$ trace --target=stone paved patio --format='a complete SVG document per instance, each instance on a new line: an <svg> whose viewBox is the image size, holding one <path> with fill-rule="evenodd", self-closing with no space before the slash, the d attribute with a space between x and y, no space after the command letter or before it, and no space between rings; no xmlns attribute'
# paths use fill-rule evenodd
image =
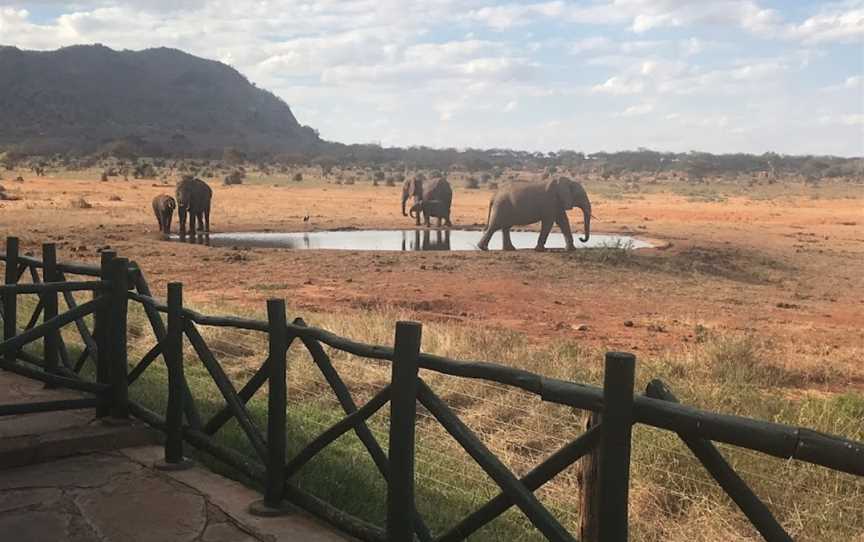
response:
<svg viewBox="0 0 864 542"><path fill-rule="evenodd" d="M248 505L262 497L258 492L197 466L184 471L165 472L153 469L152 464L163 457L163 447L154 445L122 447L126 443L152 439L152 433L141 427L109 428L94 420L92 411L82 410L0 417L0 540L19 542L70 541L77 542L343 542L350 539L299 511L288 516L269 518L253 516L247 512ZM42 384L0 371L0 404L71 397L69 391L44 390Z"/></svg>

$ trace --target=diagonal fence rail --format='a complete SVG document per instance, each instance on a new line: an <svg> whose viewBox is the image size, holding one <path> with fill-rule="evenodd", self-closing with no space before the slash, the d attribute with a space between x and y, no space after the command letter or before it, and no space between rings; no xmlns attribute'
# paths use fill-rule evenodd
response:
<svg viewBox="0 0 864 542"><path fill-rule="evenodd" d="M535 493L569 467L581 461L583 476L580 540L627 541L629 472L633 425L642 424L675 433L766 541L784 541L792 538L713 443L723 443L785 459L793 459L864 477L864 444L798 427L710 412L681 405L666 384L653 380L644 395L634 394L635 356L621 353L607 353L603 389L555 379L518 369L479 361L459 361L420 352L422 327L414 322L398 322L393 347L363 344L308 325L301 319L286 321L284 300L268 300L266 321L202 314L184 307L181 283L169 283L167 302L155 300L137 263L103 252L100 267L58 263L53 245L43 245L43 260L19 255L18 239L8 238L5 256L5 284L0 287L4 336L0 348L0 367L51 384L93 393L94 398L0 406L0 415L78 408L97 408L97 415L124 418L130 414L166 432L164 468L181 468L185 465L184 442L216 458L261 487L264 498L250 509L261 515L285 514L287 501L305 509L363 540L452 542L466 539L515 506L546 539L560 541L577 540ZM545 401L590 412L593 423L583 434L565 444L521 477L512 472L461 419L420 374L420 369L448 377L473 379L518 389ZM415 450L418 406L437 422L501 491L441 533L433 534L417 508ZM362 520L315 496L292 481L315 458L343 435L354 432L387 486L385 529ZM312 438L303 448L289 455L286 447L288 351L295 344L301 345L337 400L344 415ZM267 336L267 356L241 387L235 387L220 360L218 349L210 347L201 327L238 329ZM325 347L391 366L389 381L363 404L358 404ZM167 403L163 414L129 398L129 388L161 357L167 372ZM188 384L184 344L206 371L225 404L204 418ZM156 343L131 365L128 359L127 314L129 302L142 306ZM246 455L218 441L217 434L230 422L237 423L252 453ZM78 358L72 361L59 329L73 323L83 346ZM18 330L18 296L35 294L40 297L24 328ZM383 446L368 422L389 404L388 442ZM266 384L266 424L255 421L247 403ZM43 357L24 351L24 346L42 340ZM93 300L79 304L74 293L93 291ZM67 273L100 280L68 281ZM57 301L62 295L68 310L60 313ZM19 283L29 270L32 283ZM94 362L89 379L86 369L88 359ZM93 331L85 320L93 316Z"/></svg>

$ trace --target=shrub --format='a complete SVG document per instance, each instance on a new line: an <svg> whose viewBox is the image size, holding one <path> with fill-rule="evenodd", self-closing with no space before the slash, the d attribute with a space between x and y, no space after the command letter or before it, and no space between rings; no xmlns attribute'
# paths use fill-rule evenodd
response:
<svg viewBox="0 0 864 542"><path fill-rule="evenodd" d="M488 184L488 188L491 190L498 190L499 186L497 182L489 182Z"/></svg>
<svg viewBox="0 0 864 542"><path fill-rule="evenodd" d="M299 182L303 181L303 177L302 173L298 172L296 173L295 173L292 179L295 182Z"/></svg>
<svg viewBox="0 0 864 542"><path fill-rule="evenodd" d="M108 176L106 172L103 172L100 178L101 182L107 182L108 180Z"/></svg>
<svg viewBox="0 0 864 542"><path fill-rule="evenodd" d="M349 178L344 181L345 186L346 185L354 185L355 183L355 179L353 178Z"/></svg>
<svg viewBox="0 0 864 542"><path fill-rule="evenodd" d="M465 180L465 187L469 189L475 189L479 188L479 182L476 177L470 176Z"/></svg>
<svg viewBox="0 0 864 542"><path fill-rule="evenodd" d="M70 207L76 209L89 209L94 207L82 197L78 198L70 202Z"/></svg>
<svg viewBox="0 0 864 542"><path fill-rule="evenodd" d="M396 182L395 177L388 177L385 182L386 186L391 187L392 187L396 185Z"/></svg>
<svg viewBox="0 0 864 542"><path fill-rule="evenodd" d="M111 195L108 199L110 200L108 201L122 201L122 198L119 196L115 195Z"/></svg>
<svg viewBox="0 0 864 542"><path fill-rule="evenodd" d="M384 181L385 179L385 175L383 171L376 171L373 178L376 181Z"/></svg>
<svg viewBox="0 0 864 542"><path fill-rule="evenodd" d="M244 173L240 171L235 171L230 174L224 177L223 184L227 186L234 185L242 184L244 175Z"/></svg>

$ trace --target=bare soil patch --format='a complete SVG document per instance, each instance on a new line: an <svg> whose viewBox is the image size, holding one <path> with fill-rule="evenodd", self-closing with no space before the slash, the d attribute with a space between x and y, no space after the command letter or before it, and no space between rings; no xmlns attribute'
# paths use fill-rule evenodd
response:
<svg viewBox="0 0 864 542"><path fill-rule="evenodd" d="M218 303L259 310L267 297L286 297L296 317L307 311L358 311L389 307L425 322L449 321L511 329L529 334L533 342L575 337L587 346L634 351L643 357L686 348L705 331L758 335L767 341L766 353L778 364L814 378L802 378L800 386L833 389L864 388L864 231L864 196L847 189L840 195L790 183L782 195L742 197L738 195L703 201L676 194L674 187L648 194L610 194L598 184L584 183L594 203L594 233L632 234L663 241L662 248L627 253L620 251L447 253L330 251L219 248L166 242L161 238L149 203L157 193L173 193L173 186L112 178L102 183L95 172L91 181L62 176L37 178L15 188L20 201L0 201L0 227L4 234L21 236L26 251L37 254L42 242L57 241L61 259L97 262L99 250L109 247L142 264L156 295L162 296L168 281L183 281L188 305ZM412 223L399 212L399 188L368 184L338 185L306 180L278 185L210 183L214 191L213 231L299 231L344 228L404 228ZM476 228L485 222L489 190L467 190L454 183L454 225ZM579 212L570 217L576 231L581 229ZM69 202L85 201L90 207L85 210Z"/></svg>

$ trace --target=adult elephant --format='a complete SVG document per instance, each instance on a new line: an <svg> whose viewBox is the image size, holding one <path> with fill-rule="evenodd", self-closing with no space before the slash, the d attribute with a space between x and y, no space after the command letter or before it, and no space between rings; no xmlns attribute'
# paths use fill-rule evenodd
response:
<svg viewBox="0 0 864 542"><path fill-rule="evenodd" d="M185 236L186 216L188 211L190 219L190 233L194 235L198 231L211 231L209 222L212 196L212 190L205 182L189 175L185 175L176 185L176 197L180 227L180 234ZM196 231L196 219L198 227Z"/></svg>
<svg viewBox="0 0 864 542"><path fill-rule="evenodd" d="M402 216L408 216L406 212L406 203L409 197L414 197L414 205L421 204L418 208L423 213L425 226L430 226L430 218L435 215L438 219L438 223L440 227L443 219L445 226L452 226L450 219L450 213L452 202L452 188L446 179L441 178L425 180L420 175L405 181L402 188ZM432 215L430 211L432 207L426 208L422 205L422 201L434 201L438 203L434 206L436 214ZM416 212L415 225L420 225L421 212Z"/></svg>
<svg viewBox="0 0 864 542"><path fill-rule="evenodd" d="M585 236L579 239L584 243L590 239L591 203L583 187L578 182L562 177L543 183L534 183L518 186L512 186L495 194L490 201L486 230L477 246L482 250L487 250L489 241L496 231L502 230L504 250L515 250L510 238L510 227L530 224L541 221L541 229L535 249L539 251L545 250L545 244L553 224L557 224L563 233L567 250L575 249L573 237L566 211L578 206L583 212Z"/></svg>
<svg viewBox="0 0 864 542"><path fill-rule="evenodd" d="M157 219L160 232L166 235L170 235L172 217L176 206L176 202L174 198L167 194L162 194L155 197L152 201L152 207Z"/></svg>

